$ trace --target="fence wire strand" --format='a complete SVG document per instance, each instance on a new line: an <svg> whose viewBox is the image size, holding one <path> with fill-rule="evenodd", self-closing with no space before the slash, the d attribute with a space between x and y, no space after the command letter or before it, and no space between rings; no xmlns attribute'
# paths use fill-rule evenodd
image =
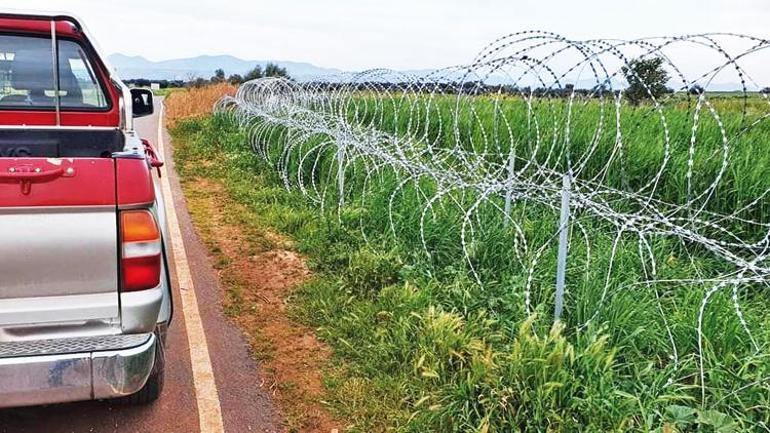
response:
<svg viewBox="0 0 770 433"><path fill-rule="evenodd" d="M564 174L571 179L571 243L581 243L579 260L570 251L570 279L600 279L601 290L593 309L577 325L584 328L601 316L613 292L644 287L653 292L670 347L673 382L684 348L677 347L663 300L678 287L702 287L703 296L696 324L701 389L705 400L704 319L710 300L720 291L729 291L736 319L756 351L762 351L742 310L742 297L748 290L766 288L770 279L770 224L766 217L769 189L754 190L750 196L732 197L746 168L740 152L750 134L767 127L770 102L759 81L767 78L757 66L770 41L737 34L707 34L627 40L571 40L553 33L530 31L510 34L487 45L470 64L414 75L381 69L300 83L284 79L266 78L244 83L235 96L222 99L216 109L235 117L248 136L255 153L275 167L286 188L295 188L322 209L335 209L341 221L344 207L370 208L371 191L387 179L396 179L386 205L391 235L396 239L403 229L397 205L407 197L419 203L419 236L425 256L434 255L429 238L436 217L449 207L458 211L459 242L469 275L482 286L495 274L478 268L478 247L490 221L496 220L512 234L512 261L524 270L523 284L510 289L521 292L526 312L533 312L543 297L535 294L538 271L553 269L549 258L556 246L558 226L547 236L532 236L528 211L534 207L558 219ZM623 91L633 79L633 59L659 57L671 77L674 91L660 95L643 83L649 102L634 107ZM682 248L691 265L707 261L687 278L667 278L660 274L667 258L656 249L662 238ZM617 287L616 278L629 263L619 252L629 241L635 244L639 281ZM596 255L609 245L608 260L598 260ZM721 93L729 82L735 91L728 97ZM367 240L372 234L361 221L361 233ZM612 240L597 245L597 235ZM641 164L644 154L655 164ZM753 143L760 152L766 144Z"/></svg>

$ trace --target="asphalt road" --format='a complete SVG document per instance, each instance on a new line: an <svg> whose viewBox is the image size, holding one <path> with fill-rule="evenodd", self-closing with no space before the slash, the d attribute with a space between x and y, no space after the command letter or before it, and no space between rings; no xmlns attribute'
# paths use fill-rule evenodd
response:
<svg viewBox="0 0 770 433"><path fill-rule="evenodd" d="M176 266L170 265L174 290L174 318L168 334L165 385L162 397L152 405L135 407L117 404L109 401L76 403L27 408L0 410L0 433L51 433L150 432L157 433L215 431L220 430L202 426L197 402L204 402L206 406L218 407L223 431L230 433L253 432L282 432L278 413L271 399L268 389L262 382L258 366L249 355L248 346L240 331L223 315L221 304L221 292L214 269L204 246L193 229L171 158L170 136L162 129L168 176L175 208L197 300L197 305L205 337L199 336L200 344L193 338L193 349L199 349L204 340L207 347L216 389L214 393L194 381L191 354L185 322L190 315L182 305ZM154 116L137 120L137 129L141 136L156 143L159 132L158 128L159 116L157 112ZM181 251L172 251L174 263L183 259Z"/></svg>

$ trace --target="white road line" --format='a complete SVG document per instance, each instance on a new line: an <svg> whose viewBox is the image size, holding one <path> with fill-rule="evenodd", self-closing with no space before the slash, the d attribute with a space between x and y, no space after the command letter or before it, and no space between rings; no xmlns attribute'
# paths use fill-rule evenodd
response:
<svg viewBox="0 0 770 433"><path fill-rule="evenodd" d="M164 198L166 216L173 252L175 268L180 291L192 366L193 379L198 410L200 429L201 433L223 433L224 430L219 399L203 326L198 307L197 299L184 244L175 208L167 169L165 165L162 169L161 187ZM161 101L158 123L157 148L164 159L163 117L164 107Z"/></svg>

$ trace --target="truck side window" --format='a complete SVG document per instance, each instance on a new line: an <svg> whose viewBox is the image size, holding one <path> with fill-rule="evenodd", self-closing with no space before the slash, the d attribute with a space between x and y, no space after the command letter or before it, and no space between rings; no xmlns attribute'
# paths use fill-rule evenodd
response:
<svg viewBox="0 0 770 433"><path fill-rule="evenodd" d="M63 93L61 100L61 106L65 108L106 108L108 105L103 92L85 53L79 45L70 41L59 41L59 76L61 89Z"/></svg>
<svg viewBox="0 0 770 433"><path fill-rule="evenodd" d="M55 90L52 46L50 38L28 36L0 35L0 109L55 109ZM94 109L108 109L109 104L102 87L89 61L88 57L78 43L68 40L58 40L59 85L60 107L65 110Z"/></svg>

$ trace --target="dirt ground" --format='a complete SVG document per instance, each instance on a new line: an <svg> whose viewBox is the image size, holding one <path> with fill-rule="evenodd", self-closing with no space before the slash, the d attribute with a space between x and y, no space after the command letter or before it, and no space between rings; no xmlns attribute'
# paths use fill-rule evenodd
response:
<svg viewBox="0 0 770 433"><path fill-rule="evenodd" d="M265 379L284 412L288 432L335 432L341 429L340 423L331 416L322 402L323 390L322 371L328 364L330 349L316 339L313 330L292 320L287 313L287 298L295 286L311 277L303 257L292 251L290 242L278 235L255 225L249 218L251 211L229 199L222 185L208 179L196 179L183 182L183 187L196 228L208 246L218 272L225 299L225 311L247 335L254 355L263 366Z"/></svg>

